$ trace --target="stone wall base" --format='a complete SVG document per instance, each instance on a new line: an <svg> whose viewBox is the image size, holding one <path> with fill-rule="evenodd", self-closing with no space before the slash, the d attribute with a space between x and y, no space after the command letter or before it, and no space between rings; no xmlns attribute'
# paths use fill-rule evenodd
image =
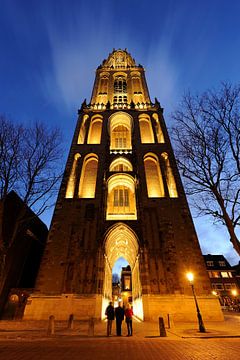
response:
<svg viewBox="0 0 240 360"><path fill-rule="evenodd" d="M99 319L101 318L102 299L102 295L83 295L63 294L58 296L34 295L28 298L28 302L26 306L23 319L26 320L47 320L50 315L54 315L56 320L67 320L70 314L74 314L74 318L77 320L84 320L88 319L92 317Z"/></svg>
<svg viewBox="0 0 240 360"><path fill-rule="evenodd" d="M47 320L50 315L54 315L56 320L67 320L70 314L74 314L74 318L77 320L84 320L92 317L100 319L104 313L102 307L106 305L103 301L102 295L84 295L64 294L59 296L33 295L28 298L28 302L25 309L24 316L24 320ZM158 321L159 316L164 317L166 322L169 313L172 321L195 322L197 318L196 307L193 297L181 295L143 295L142 299L143 307L143 319L147 321ZM212 296L199 296L197 299L200 310L202 315L203 321L223 321L224 319L218 299Z"/></svg>
<svg viewBox="0 0 240 360"><path fill-rule="evenodd" d="M143 300L143 304L144 320L151 321L158 321L158 317L163 317L167 321L168 314L170 314L171 319L176 322L180 321L187 322L191 322L196 321L197 317L196 307L193 296L179 295L143 295L142 300ZM197 299L199 307L203 320L204 321L223 321L224 319L220 304L217 298L212 296L198 296Z"/></svg>

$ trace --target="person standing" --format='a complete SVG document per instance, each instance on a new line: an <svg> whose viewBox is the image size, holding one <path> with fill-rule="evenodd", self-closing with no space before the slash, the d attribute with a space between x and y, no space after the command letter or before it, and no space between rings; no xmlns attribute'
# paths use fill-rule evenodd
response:
<svg viewBox="0 0 240 360"><path fill-rule="evenodd" d="M125 320L127 325L128 335L126 336L132 336L132 323L133 311L131 305L128 303L127 307L125 311Z"/></svg>
<svg viewBox="0 0 240 360"><path fill-rule="evenodd" d="M107 317L107 336L110 336L112 331L112 323L114 319L114 308L111 301L110 303L109 301L109 304L107 308L106 309L105 314Z"/></svg>
<svg viewBox="0 0 240 360"><path fill-rule="evenodd" d="M124 310L121 306L121 304L119 301L118 306L115 310L116 324L116 328L117 336L121 336L121 330L122 322L124 319Z"/></svg>

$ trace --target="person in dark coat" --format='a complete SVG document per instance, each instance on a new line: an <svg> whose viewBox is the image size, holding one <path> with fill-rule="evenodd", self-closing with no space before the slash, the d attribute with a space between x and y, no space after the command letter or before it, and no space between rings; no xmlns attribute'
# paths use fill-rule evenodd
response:
<svg viewBox="0 0 240 360"><path fill-rule="evenodd" d="M124 310L121 306L121 304L119 301L118 306L115 310L116 324L116 328L117 336L121 336L121 332L122 322L124 319Z"/></svg>
<svg viewBox="0 0 240 360"><path fill-rule="evenodd" d="M109 301L109 304L107 308L106 309L105 314L107 317L107 336L110 336L112 331L112 323L114 319L114 308L111 301L110 303Z"/></svg>

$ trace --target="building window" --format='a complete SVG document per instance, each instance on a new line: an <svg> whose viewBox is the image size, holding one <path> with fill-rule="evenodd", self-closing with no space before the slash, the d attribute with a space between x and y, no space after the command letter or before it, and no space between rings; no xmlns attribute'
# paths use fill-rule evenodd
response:
<svg viewBox="0 0 240 360"><path fill-rule="evenodd" d="M139 117L139 122L141 138L141 142L144 143L154 143L154 136L153 134L151 121L149 117L145 114L141 114Z"/></svg>
<svg viewBox="0 0 240 360"><path fill-rule="evenodd" d="M78 140L78 144L84 144L86 132L86 123L89 116L88 115L84 115L82 119L82 121L79 133Z"/></svg>
<svg viewBox="0 0 240 360"><path fill-rule="evenodd" d="M236 289L234 288L236 288L236 284L232 283L225 283L224 286L226 290Z"/></svg>
<svg viewBox="0 0 240 360"><path fill-rule="evenodd" d="M216 271L210 271L209 274L210 277L213 278L220 278L220 272Z"/></svg>
<svg viewBox="0 0 240 360"><path fill-rule="evenodd" d="M130 275L128 276L129 275L124 275L124 290L131 290L131 277Z"/></svg>
<svg viewBox="0 0 240 360"><path fill-rule="evenodd" d="M221 277L223 278L227 278L232 277L232 273L230 272L221 272Z"/></svg>
<svg viewBox="0 0 240 360"><path fill-rule="evenodd" d="M94 198L95 196L96 181L97 177L98 161L98 157L94 154L90 154L85 157L81 173L80 183L79 190L79 197L82 198Z"/></svg>
<svg viewBox="0 0 240 360"><path fill-rule="evenodd" d="M162 153L161 156L163 160L164 164L164 173L166 178L169 195L172 198L177 198L178 196L178 194L175 181L169 159L167 153Z"/></svg>
<svg viewBox="0 0 240 360"><path fill-rule="evenodd" d="M146 181L147 185L148 197L152 198L155 197L165 197L163 181L158 159L156 155L151 153L149 153L144 156L144 162Z"/></svg>
<svg viewBox="0 0 240 360"><path fill-rule="evenodd" d="M75 189L76 183L76 176L77 164L79 157L80 159L80 154L76 153L78 154L75 154L71 171L67 185L67 188L65 197L68 198L73 198L74 196Z"/></svg>
<svg viewBox="0 0 240 360"><path fill-rule="evenodd" d="M118 113L112 115L109 120L110 124L109 128L110 134L110 150L129 150L132 148L131 137L132 121L132 117L127 114L128 113L122 112L116 112Z"/></svg>
<svg viewBox="0 0 240 360"><path fill-rule="evenodd" d="M219 290L224 290L224 288L223 284L217 283L213 283L212 286L212 288Z"/></svg>
<svg viewBox="0 0 240 360"><path fill-rule="evenodd" d="M106 220L118 220L122 219L129 220L134 220L137 218L136 211L135 188L134 180L129 174L116 174L111 176L108 181L108 192L107 205L107 209Z"/></svg>
<svg viewBox="0 0 240 360"><path fill-rule="evenodd" d="M214 266L214 262L212 261L206 261L206 265L210 267Z"/></svg>
<svg viewBox="0 0 240 360"><path fill-rule="evenodd" d="M224 261L219 261L219 266L224 267L226 266L226 262Z"/></svg>
<svg viewBox="0 0 240 360"><path fill-rule="evenodd" d="M111 164L110 165L109 171L114 172L118 172L133 171L132 164L131 165L130 161L123 157L119 157L119 158L113 160Z"/></svg>
<svg viewBox="0 0 240 360"><path fill-rule="evenodd" d="M94 117L91 121L89 131L87 143L90 144L100 144L101 142L102 124L102 119L98 117Z"/></svg>
<svg viewBox="0 0 240 360"><path fill-rule="evenodd" d="M164 143L165 141L164 142L164 137L159 121L158 114L154 113L152 116L154 120L155 131L156 133L158 143Z"/></svg>

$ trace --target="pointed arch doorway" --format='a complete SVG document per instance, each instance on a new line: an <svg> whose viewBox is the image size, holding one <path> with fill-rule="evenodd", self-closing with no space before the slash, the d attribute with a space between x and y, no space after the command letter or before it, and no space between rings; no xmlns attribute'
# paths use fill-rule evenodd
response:
<svg viewBox="0 0 240 360"><path fill-rule="evenodd" d="M139 266L139 243L137 237L135 233L130 227L123 223L117 223L109 229L105 237L104 246L104 279L103 290L102 313L102 318L104 318L105 310L108 304L112 299L112 269L116 261L122 256L129 264L131 268L132 278L132 301L134 313L137 317L143 320L142 290L141 285Z"/></svg>

